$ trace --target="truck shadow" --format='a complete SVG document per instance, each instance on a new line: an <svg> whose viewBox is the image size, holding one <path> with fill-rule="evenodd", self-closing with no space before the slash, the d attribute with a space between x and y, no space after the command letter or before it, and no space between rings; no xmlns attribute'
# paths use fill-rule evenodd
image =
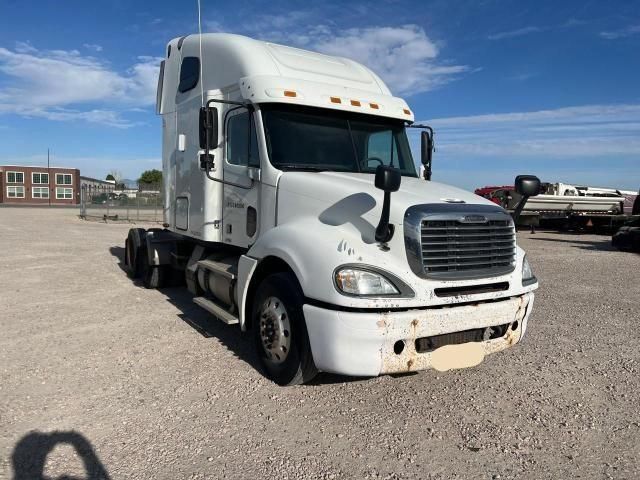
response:
<svg viewBox="0 0 640 480"><path fill-rule="evenodd" d="M159 290L166 296L168 301L182 312L177 315L184 322L205 338L216 338L236 356L261 373L263 373L254 349L250 336L242 333L238 325L228 325L193 303L193 295L184 287L173 287Z"/></svg>
<svg viewBox="0 0 640 480"><path fill-rule="evenodd" d="M100 461L90 442L80 433L73 431L56 431L49 433L33 431L21 438L14 448L11 459L14 475L14 480L42 480L55 478L60 479L75 479L79 477L64 474L57 477L45 476L45 469L48 455L59 445L68 445L74 449L85 470L84 478L91 480L106 480L111 479L106 469ZM60 468L56 464L56 471ZM74 467L77 462L73 462Z"/></svg>
<svg viewBox="0 0 640 480"><path fill-rule="evenodd" d="M239 358L257 370L261 371L259 363L254 353L253 346L248 335L243 335L237 325L227 325L198 306L193 301L193 297L185 286L179 287L169 287L156 290L166 297L167 301L176 307L181 312L177 316L188 325L205 338L217 338L231 351ZM121 247L110 247L109 252L118 259L118 264L122 271L126 274L124 263L124 255L125 249ZM141 281L137 279L131 282L140 288L144 288Z"/></svg>
<svg viewBox="0 0 640 480"><path fill-rule="evenodd" d="M118 265L121 270L126 273L126 270L124 262L125 248L123 247L119 247L115 246L113 247L109 247L109 251L111 255L115 257L118 261Z"/></svg>
<svg viewBox="0 0 640 480"><path fill-rule="evenodd" d="M573 248L579 248L585 250L610 251L617 251L617 249L611 245L610 237L599 240L584 240L560 238L548 238L532 237L527 240L531 240L564 243L573 244Z"/></svg>
<svg viewBox="0 0 640 480"><path fill-rule="evenodd" d="M118 267L128 276L124 261L125 249L124 247L109 247L109 251L118 261ZM137 287L144 288L141 279L133 279L129 278L133 284Z"/></svg>
<svg viewBox="0 0 640 480"><path fill-rule="evenodd" d="M339 201L326 209L320 214L319 219L322 223L332 226L341 226L348 223L352 224L360 233L363 242L369 244L375 243L375 231L376 227L362 217L376 206L376 201L371 195L364 193L356 193L348 196Z"/></svg>
<svg viewBox="0 0 640 480"><path fill-rule="evenodd" d="M169 287L156 290L165 295L166 299L181 312L177 316L188 325L205 338L216 338L237 357L265 376L257 357L250 335L244 334L237 325L228 325L216 318L193 302L193 297L186 287ZM326 373L322 373L307 384L316 386L326 384L332 384L367 380L365 378L344 376ZM110 247L109 252L118 259L118 265L126 275L126 270L124 266L124 247ZM144 288L140 280L132 280L133 284L140 288Z"/></svg>

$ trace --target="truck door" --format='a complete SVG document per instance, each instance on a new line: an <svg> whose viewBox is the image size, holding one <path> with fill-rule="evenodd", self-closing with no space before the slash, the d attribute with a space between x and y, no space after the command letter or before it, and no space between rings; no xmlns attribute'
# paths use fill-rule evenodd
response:
<svg viewBox="0 0 640 480"><path fill-rule="evenodd" d="M198 118L197 114L201 100L196 96L182 100L177 103L177 125L176 132L177 140L175 152L175 158L170 159L175 186L175 226L177 230L188 232L192 235L202 235L201 231L204 220L203 206L204 200L203 194L205 178L199 166Z"/></svg>
<svg viewBox="0 0 640 480"><path fill-rule="evenodd" d="M223 233L223 242L242 247L248 247L255 242L259 230L258 219L258 203L260 184L259 180L260 164L253 113L241 106L228 111L225 117L225 151L224 172Z"/></svg>

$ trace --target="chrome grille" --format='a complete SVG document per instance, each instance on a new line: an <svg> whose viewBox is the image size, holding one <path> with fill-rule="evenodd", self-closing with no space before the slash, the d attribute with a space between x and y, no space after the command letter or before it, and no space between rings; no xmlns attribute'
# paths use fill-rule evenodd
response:
<svg viewBox="0 0 640 480"><path fill-rule="evenodd" d="M483 223L465 223L458 220L428 219L421 221L421 242L422 262L425 274L430 277L460 278L467 277L481 277L511 272L514 268L515 262L515 232L511 219L489 220Z"/></svg>

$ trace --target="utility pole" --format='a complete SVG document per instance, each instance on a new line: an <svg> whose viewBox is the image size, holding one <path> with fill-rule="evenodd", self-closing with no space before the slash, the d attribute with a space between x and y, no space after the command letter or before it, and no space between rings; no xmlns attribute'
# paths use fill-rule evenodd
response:
<svg viewBox="0 0 640 480"><path fill-rule="evenodd" d="M50 164L50 156L49 147L47 150L47 165L48 185L48 202L49 208L51 205L51 198L52 192L51 185Z"/></svg>

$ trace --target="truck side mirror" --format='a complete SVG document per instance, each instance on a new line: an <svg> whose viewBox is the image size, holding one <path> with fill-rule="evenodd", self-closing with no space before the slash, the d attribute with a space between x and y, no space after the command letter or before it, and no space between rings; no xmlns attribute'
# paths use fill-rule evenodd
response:
<svg viewBox="0 0 640 480"><path fill-rule="evenodd" d="M529 197L538 195L540 191L540 181L538 177L531 175L517 175L515 181L515 190L521 197L512 214L512 217L516 226L519 217Z"/></svg>
<svg viewBox="0 0 640 480"><path fill-rule="evenodd" d="M398 190L401 183L401 172L396 168L384 165L379 165L376 170L375 179L375 187L384 191L384 197L382 211L380 221L375 232L375 241L383 243L390 241L394 233L394 226L389 224L390 204L390 193Z"/></svg>
<svg viewBox="0 0 640 480"><path fill-rule="evenodd" d="M201 107L199 115L199 141L200 149L209 150L217 147L218 143L218 112L216 107ZM208 155L208 150L204 152Z"/></svg>
<svg viewBox="0 0 640 480"><path fill-rule="evenodd" d="M432 174L432 156L434 148L433 131L430 127L426 127L426 129L421 132L421 162L424 167L424 176L425 180L430 181Z"/></svg>
<svg viewBox="0 0 640 480"><path fill-rule="evenodd" d="M515 180L515 189L517 193L524 197L535 196L539 194L541 184L539 178L535 176L531 175L518 175Z"/></svg>
<svg viewBox="0 0 640 480"><path fill-rule="evenodd" d="M394 192L399 189L401 181L401 173L397 168L384 165L379 165L376 170L375 177L375 187L384 191L385 193L390 192Z"/></svg>

